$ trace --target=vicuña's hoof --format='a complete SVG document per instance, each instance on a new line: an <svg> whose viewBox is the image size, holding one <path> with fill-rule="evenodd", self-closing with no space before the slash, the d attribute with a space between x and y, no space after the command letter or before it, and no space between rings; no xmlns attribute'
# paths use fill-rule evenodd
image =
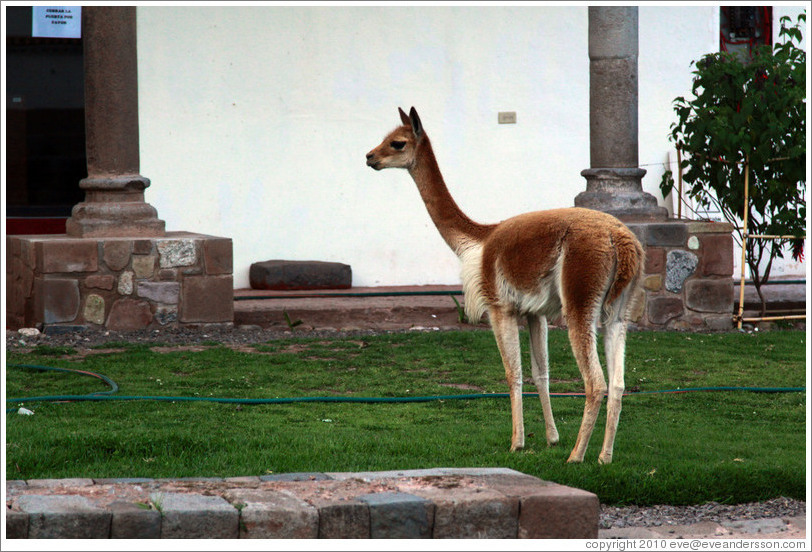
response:
<svg viewBox="0 0 812 552"><path fill-rule="evenodd" d="M605 456L601 454L598 459L598 463L602 465L610 464L612 461L612 456L610 455Z"/></svg>

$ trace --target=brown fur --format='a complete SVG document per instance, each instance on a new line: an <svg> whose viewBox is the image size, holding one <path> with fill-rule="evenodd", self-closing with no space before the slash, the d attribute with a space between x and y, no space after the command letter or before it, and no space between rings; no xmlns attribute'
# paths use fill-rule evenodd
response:
<svg viewBox="0 0 812 552"><path fill-rule="evenodd" d="M430 216L444 239L463 261L463 278L466 295L473 294L471 302L466 296L466 309L473 318L478 318L478 305L487 310L502 357L510 390L513 427L511 450L522 448L524 443L518 327L518 317L527 316L531 335L531 358L534 379L542 402L549 444L557 444L558 437L549 402L546 344L546 318L565 314L572 348L584 381L587 398L581 428L569 461L581 462L605 391L609 390L607 426L600 462L607 463L611 461L623 387L623 364L626 324L644 260L643 248L630 230L613 216L589 209L569 208L531 212L491 225L475 223L461 211L448 191L417 112L412 108L408 116L399 108L402 125L390 133L380 145L367 154L367 164L377 170L391 167L406 168L417 185ZM599 318L604 323L609 383L608 387L597 357L595 331Z"/></svg>

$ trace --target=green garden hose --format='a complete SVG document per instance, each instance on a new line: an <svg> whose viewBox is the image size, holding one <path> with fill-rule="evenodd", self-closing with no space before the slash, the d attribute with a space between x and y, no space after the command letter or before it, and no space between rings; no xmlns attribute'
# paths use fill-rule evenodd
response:
<svg viewBox="0 0 812 552"><path fill-rule="evenodd" d="M407 403L449 400L465 400L491 398L509 398L509 393L490 393L400 397L299 397L254 399L244 398L194 397L182 396L134 396L114 395L119 389L118 385L107 376L88 371L44 366L14 364L9 367L47 371L54 371L79 374L100 379L110 386L110 390L80 395L62 395L40 396L6 399L7 403L52 402L95 401L133 401L137 400L175 402L209 402L246 405L302 403L311 402L336 403ZM763 393L805 392L805 387L699 387L695 388L628 392L623 396L649 394L669 394L693 392L730 391L741 391ZM583 397L585 393L550 393L555 397ZM12 407L6 409L7 413L17 411L20 407ZM527 397L537 396L537 393L522 393Z"/></svg>

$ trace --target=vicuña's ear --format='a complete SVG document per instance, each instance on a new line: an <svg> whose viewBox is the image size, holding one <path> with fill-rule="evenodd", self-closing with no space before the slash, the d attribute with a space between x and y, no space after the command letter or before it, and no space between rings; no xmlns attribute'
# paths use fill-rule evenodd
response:
<svg viewBox="0 0 812 552"><path fill-rule="evenodd" d="M399 107L398 109L401 120L404 125L411 125L409 118L403 110Z"/></svg>
<svg viewBox="0 0 812 552"><path fill-rule="evenodd" d="M420 137L423 133L423 127L417 112L413 106L410 111L409 117L411 126L416 137Z"/></svg>

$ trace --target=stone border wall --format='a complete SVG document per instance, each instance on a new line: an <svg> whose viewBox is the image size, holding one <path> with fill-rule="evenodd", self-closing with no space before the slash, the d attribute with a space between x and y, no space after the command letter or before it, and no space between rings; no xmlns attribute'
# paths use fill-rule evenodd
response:
<svg viewBox="0 0 812 552"><path fill-rule="evenodd" d="M213 324L233 325L232 239L186 232L169 232L163 238L76 238L65 235L7 236L7 293L6 320L8 328L39 327L47 332L70 331L87 328L119 330L136 330Z"/></svg>
<svg viewBox="0 0 812 552"><path fill-rule="evenodd" d="M642 285L645 298L638 303L638 309L631 321L640 327L683 330L730 330L733 326L734 290L732 225L727 223L672 220L667 222L645 223L627 223L647 250Z"/></svg>

